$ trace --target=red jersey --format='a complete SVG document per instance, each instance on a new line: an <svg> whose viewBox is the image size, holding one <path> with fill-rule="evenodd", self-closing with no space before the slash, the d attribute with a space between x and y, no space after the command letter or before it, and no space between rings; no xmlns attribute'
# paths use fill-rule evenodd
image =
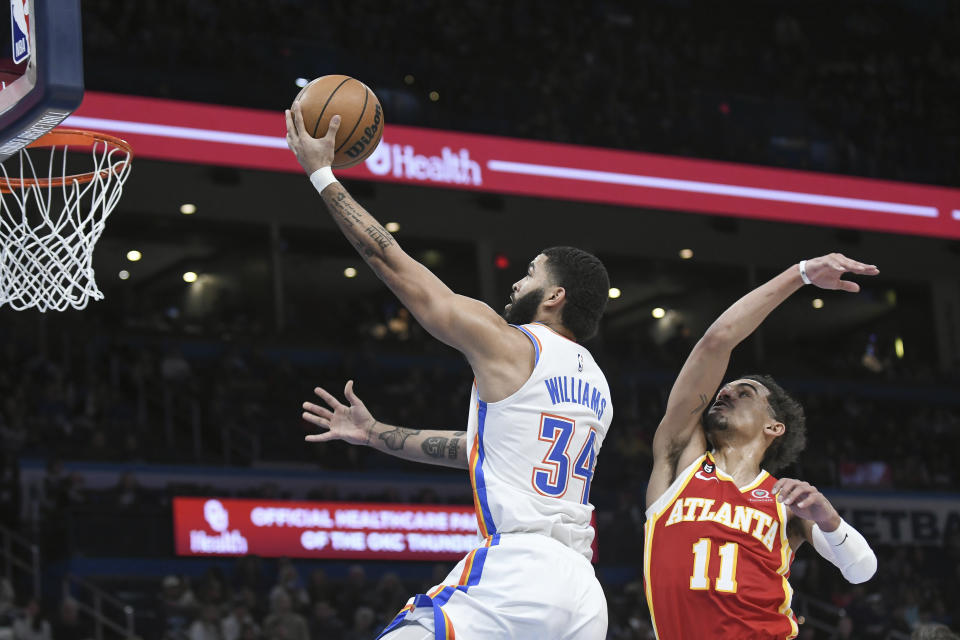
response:
<svg viewBox="0 0 960 640"><path fill-rule="evenodd" d="M652 620L659 640L699 639L708 638L732 640L783 640L797 637L798 627L791 607L792 593L788 580L793 554L787 535L787 510L771 493L776 480L764 470L746 487L738 488L733 479L718 469L712 455L707 453L683 471L666 492L648 508L645 529L645 589Z"/></svg>

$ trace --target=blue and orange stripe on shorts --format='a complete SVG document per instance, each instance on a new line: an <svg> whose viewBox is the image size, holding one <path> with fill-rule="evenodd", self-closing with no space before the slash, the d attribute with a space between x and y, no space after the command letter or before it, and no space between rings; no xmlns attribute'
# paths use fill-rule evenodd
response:
<svg viewBox="0 0 960 640"><path fill-rule="evenodd" d="M465 559L464 567L457 585L441 585L433 589L427 594L419 594L415 596L413 602L403 607L397 615L377 638L381 638L400 624L405 618L407 613L419 607L433 607L435 638L439 640L455 640L455 632L452 621L442 608L456 591L467 592L469 588L479 584L489 548L498 545L500 541L500 535L496 534L486 538L483 544L469 553Z"/></svg>

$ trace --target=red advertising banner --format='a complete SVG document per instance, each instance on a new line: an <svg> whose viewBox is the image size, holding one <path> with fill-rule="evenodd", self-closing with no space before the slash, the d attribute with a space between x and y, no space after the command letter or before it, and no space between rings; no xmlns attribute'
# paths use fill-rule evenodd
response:
<svg viewBox="0 0 960 640"><path fill-rule="evenodd" d="M960 189L955 189L675 157L411 127L389 124L389 112L383 138L376 152L358 166L337 172L344 177L632 206L921 235L960 238ZM81 106L64 125L105 131L128 139L138 156L175 161L297 172L302 170L286 147L283 113L100 93L88 91Z"/></svg>
<svg viewBox="0 0 960 640"><path fill-rule="evenodd" d="M184 556L235 556L253 554L268 557L457 561L479 544L476 518L472 507L464 506L292 501L271 501L248 499L176 497L172 500L176 554Z"/></svg>

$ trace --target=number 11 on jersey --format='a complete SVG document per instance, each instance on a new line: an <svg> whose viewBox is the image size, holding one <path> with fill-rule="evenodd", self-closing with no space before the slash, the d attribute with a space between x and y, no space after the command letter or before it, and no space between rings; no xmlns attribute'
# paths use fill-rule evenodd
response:
<svg viewBox="0 0 960 640"><path fill-rule="evenodd" d="M541 417L539 440L552 444L543 459L544 467L534 467L532 479L533 487L537 492L550 497L562 497L567 491L570 477L579 478L583 483L580 504L587 504L596 460L595 444L596 440L596 430L592 428L581 449L572 465L567 449L575 432L575 421L563 417L544 413Z"/></svg>
<svg viewBox="0 0 960 640"><path fill-rule="evenodd" d="M738 544L731 542L719 546L718 553L720 560L719 574L715 582L715 590L719 592L733 593L737 591L736 571L738 552ZM706 590L710 588L710 579L708 575L711 556L712 541L708 538L700 538L692 547L694 558L693 574L690 579L690 590Z"/></svg>

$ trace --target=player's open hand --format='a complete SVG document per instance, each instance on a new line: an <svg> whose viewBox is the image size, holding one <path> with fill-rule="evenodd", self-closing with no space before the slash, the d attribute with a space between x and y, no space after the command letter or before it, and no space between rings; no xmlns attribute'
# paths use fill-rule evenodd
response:
<svg viewBox="0 0 960 640"><path fill-rule="evenodd" d="M305 127L300 103L296 100L290 109L285 111L286 129L287 129L286 140L288 146L295 155L308 175L321 168L331 166L334 159L336 135L340 125L341 119L339 115L335 115L331 118L327 133L321 138L313 138Z"/></svg>
<svg viewBox="0 0 960 640"><path fill-rule="evenodd" d="M806 482L789 478L780 478L774 485L772 492L777 496L777 500L787 506L794 515L815 522L823 531L833 531L840 525L840 517L833 505L813 486Z"/></svg>
<svg viewBox="0 0 960 640"><path fill-rule="evenodd" d="M858 275L876 275L880 272L876 266L858 262L838 253L834 253L808 260L805 265L806 273L812 284L822 289L837 290L852 292L859 292L860 288L858 283L841 279L846 272Z"/></svg>
<svg viewBox="0 0 960 640"><path fill-rule="evenodd" d="M353 380L346 382L344 392L349 405L344 405L331 394L322 388L318 387L314 389L315 393L330 409L307 401L303 403L303 419L326 430L322 433L305 436L307 442L325 442L335 440L342 440L352 444L369 444L373 427L377 423L364 404L353 392Z"/></svg>

